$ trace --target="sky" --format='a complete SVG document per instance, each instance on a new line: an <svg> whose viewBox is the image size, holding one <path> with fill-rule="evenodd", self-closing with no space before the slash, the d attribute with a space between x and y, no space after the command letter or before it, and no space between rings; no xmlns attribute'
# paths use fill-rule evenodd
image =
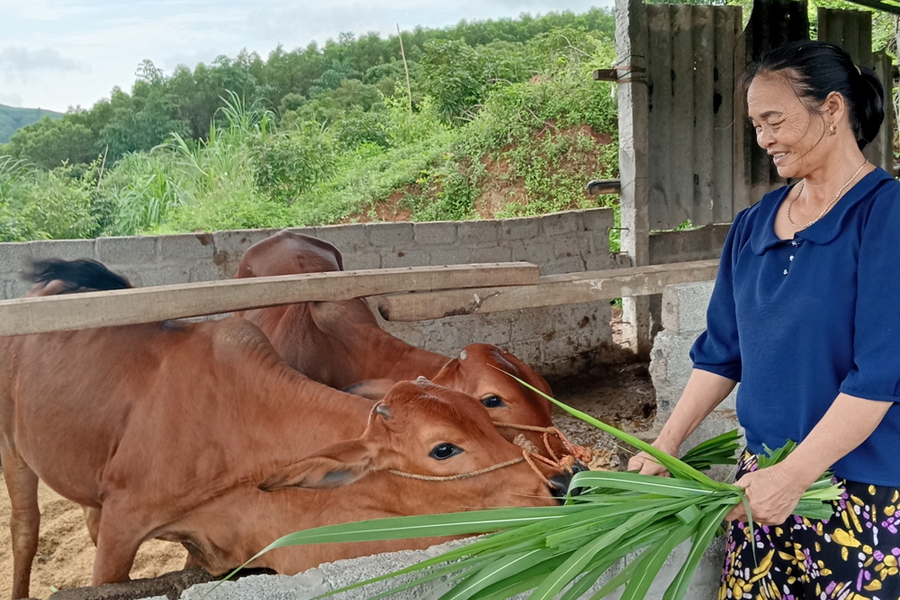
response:
<svg viewBox="0 0 900 600"><path fill-rule="evenodd" d="M593 6L610 8L614 0L315 0L79 0L0 0L0 104L63 111L76 106L88 108L102 98L108 98L114 85L130 92L137 66L147 58L169 75L179 63L193 67L200 62L208 63L221 54L233 57L244 48L265 58L279 43L287 50L305 47L313 39L321 44L343 32L362 34L373 31L386 35L418 26L441 28L467 21L517 17L523 13L538 15L556 11L584 12Z"/></svg>

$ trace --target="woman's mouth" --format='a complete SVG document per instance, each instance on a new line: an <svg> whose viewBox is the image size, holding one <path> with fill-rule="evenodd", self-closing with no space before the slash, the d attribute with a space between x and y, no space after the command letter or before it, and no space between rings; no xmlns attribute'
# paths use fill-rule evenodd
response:
<svg viewBox="0 0 900 600"><path fill-rule="evenodd" d="M774 165L778 166L788 154L787 152L777 152L779 153L774 153L771 155L773 159Z"/></svg>

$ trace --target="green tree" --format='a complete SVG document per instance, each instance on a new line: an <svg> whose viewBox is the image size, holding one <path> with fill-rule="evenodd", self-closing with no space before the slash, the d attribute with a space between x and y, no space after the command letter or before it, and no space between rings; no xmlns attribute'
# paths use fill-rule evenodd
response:
<svg viewBox="0 0 900 600"><path fill-rule="evenodd" d="M66 162L73 163L88 163L97 158L96 139L91 130L67 116L61 119L42 118L39 122L19 130L11 138L8 147L11 155L28 161L45 169L51 169L59 166Z"/></svg>

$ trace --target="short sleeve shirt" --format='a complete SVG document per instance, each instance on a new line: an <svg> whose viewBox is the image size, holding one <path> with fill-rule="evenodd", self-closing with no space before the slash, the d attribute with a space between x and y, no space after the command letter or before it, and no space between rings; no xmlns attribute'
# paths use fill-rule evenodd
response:
<svg viewBox="0 0 900 600"><path fill-rule="evenodd" d="M751 451L758 452L783 446L787 440L802 441L827 411L840 391L860 398L893 403L880 425L868 439L833 466L837 477L879 485L900 486L900 332L900 183L880 168L865 176L820 220L787 241L774 235L775 214L790 188L777 189L737 216L727 237L707 315L707 329L696 341L690 353L695 367L741 382L737 397L737 413Z"/></svg>

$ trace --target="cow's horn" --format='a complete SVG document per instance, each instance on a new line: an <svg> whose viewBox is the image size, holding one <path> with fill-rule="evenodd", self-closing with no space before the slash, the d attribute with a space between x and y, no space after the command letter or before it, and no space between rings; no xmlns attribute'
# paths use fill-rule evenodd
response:
<svg viewBox="0 0 900 600"><path fill-rule="evenodd" d="M464 348L460 353L460 360L466 360L467 358L467 352Z"/></svg>
<svg viewBox="0 0 900 600"><path fill-rule="evenodd" d="M375 411L386 420L392 420L392 414L391 409L388 405L384 404L380 404L376 406Z"/></svg>

